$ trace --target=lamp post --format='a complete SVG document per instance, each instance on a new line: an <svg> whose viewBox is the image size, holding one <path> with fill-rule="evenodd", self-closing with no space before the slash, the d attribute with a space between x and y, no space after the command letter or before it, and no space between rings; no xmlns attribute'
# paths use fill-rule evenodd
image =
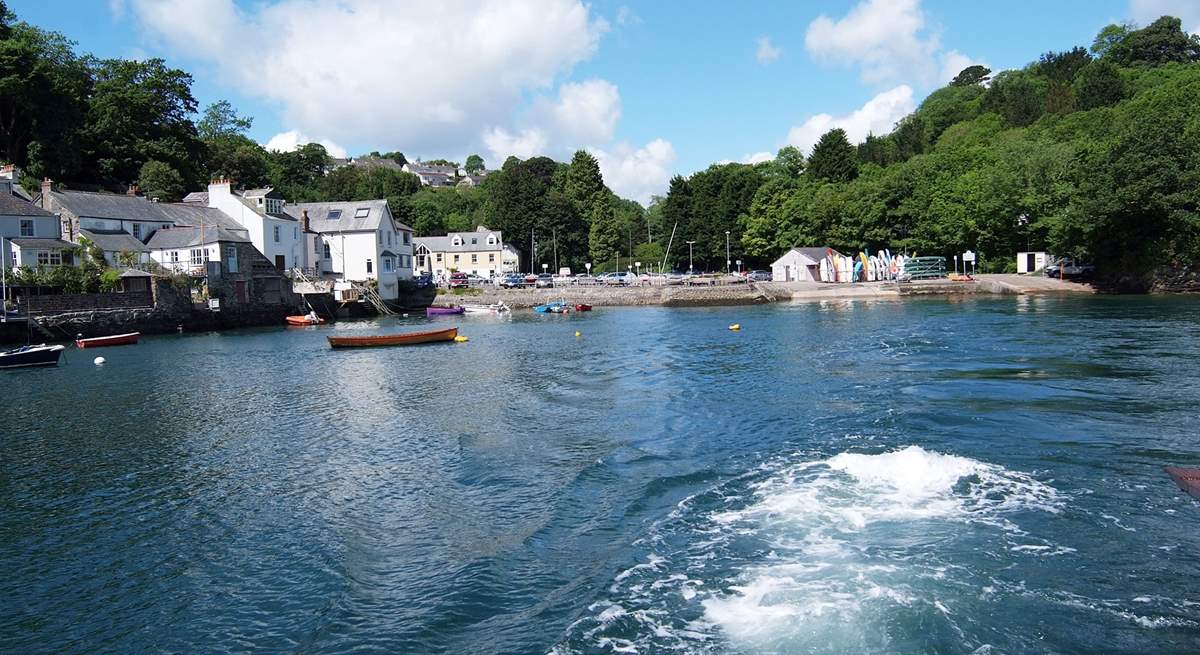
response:
<svg viewBox="0 0 1200 655"><path fill-rule="evenodd" d="M589 262L585 264L585 267L589 276L590 276L590 272L592 267L592 263Z"/></svg>
<svg viewBox="0 0 1200 655"><path fill-rule="evenodd" d="M727 276L731 270L730 247L730 231L726 230L725 232L727 244L726 245L727 254L726 263L726 270Z"/></svg>
<svg viewBox="0 0 1200 655"><path fill-rule="evenodd" d="M696 241L688 241L686 242L689 246L689 266L688 273L690 274L694 272L693 259L693 245Z"/></svg>

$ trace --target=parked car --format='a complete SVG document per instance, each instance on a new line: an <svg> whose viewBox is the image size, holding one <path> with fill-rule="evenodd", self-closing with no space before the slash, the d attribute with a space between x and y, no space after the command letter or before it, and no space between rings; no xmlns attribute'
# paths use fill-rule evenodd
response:
<svg viewBox="0 0 1200 655"><path fill-rule="evenodd" d="M461 288L468 288L470 284L467 274L461 272L451 273L448 284L448 288L452 289Z"/></svg>
<svg viewBox="0 0 1200 655"><path fill-rule="evenodd" d="M754 270L756 271L751 271L748 277L751 282L767 282L772 281L773 277L772 273L770 271L760 270Z"/></svg>
<svg viewBox="0 0 1200 655"><path fill-rule="evenodd" d="M1053 264L1047 266L1043 269L1045 276L1057 278L1076 279L1089 279L1094 277L1096 270L1094 265L1081 263L1071 258L1065 258Z"/></svg>
<svg viewBox="0 0 1200 655"><path fill-rule="evenodd" d="M604 275L604 283L608 286L629 286L638 282L637 276L629 272L612 272Z"/></svg>
<svg viewBox="0 0 1200 655"><path fill-rule="evenodd" d="M524 286L531 287L535 286L538 279L538 274L530 273L525 275L523 279L524 283Z"/></svg>
<svg viewBox="0 0 1200 655"><path fill-rule="evenodd" d="M423 272L416 276L415 281L414 279L417 288L427 288L433 284L433 278L431 273L427 272Z"/></svg>
<svg viewBox="0 0 1200 655"><path fill-rule="evenodd" d="M553 276L546 274L541 274L536 277L535 284L535 288L553 288L555 284Z"/></svg>
<svg viewBox="0 0 1200 655"><path fill-rule="evenodd" d="M498 286L507 289L520 288L524 286L524 276L517 274L508 274L499 279Z"/></svg>
<svg viewBox="0 0 1200 655"><path fill-rule="evenodd" d="M473 273L466 274L470 286L480 286L489 283L488 279Z"/></svg>
<svg viewBox="0 0 1200 655"><path fill-rule="evenodd" d="M573 283L579 286L590 286L596 284L596 277L586 273L578 275L574 278Z"/></svg>
<svg viewBox="0 0 1200 655"><path fill-rule="evenodd" d="M553 276L553 283L555 287L567 286L575 284L575 278L568 274L560 274Z"/></svg>

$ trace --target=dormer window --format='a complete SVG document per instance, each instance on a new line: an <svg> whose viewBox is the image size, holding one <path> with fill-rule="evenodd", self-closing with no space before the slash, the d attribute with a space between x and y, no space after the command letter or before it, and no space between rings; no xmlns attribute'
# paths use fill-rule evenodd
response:
<svg viewBox="0 0 1200 655"><path fill-rule="evenodd" d="M369 206L364 208L357 208L355 214L355 218L365 218L369 217L370 210Z"/></svg>
<svg viewBox="0 0 1200 655"><path fill-rule="evenodd" d="M452 245L457 246L461 246L463 243L462 238L456 235L452 239Z"/></svg>
<svg viewBox="0 0 1200 655"><path fill-rule="evenodd" d="M342 213L340 209L329 210L328 216L328 220L340 220Z"/></svg>
<svg viewBox="0 0 1200 655"><path fill-rule="evenodd" d="M489 245L495 245L496 243L496 239L494 235L489 235L487 239L488 246Z"/></svg>
<svg viewBox="0 0 1200 655"><path fill-rule="evenodd" d="M266 201L266 213L281 213L282 209L283 201L279 199L274 199L268 198Z"/></svg>
<svg viewBox="0 0 1200 655"><path fill-rule="evenodd" d="M477 244L477 238L473 237L472 236L471 242L473 245Z"/></svg>

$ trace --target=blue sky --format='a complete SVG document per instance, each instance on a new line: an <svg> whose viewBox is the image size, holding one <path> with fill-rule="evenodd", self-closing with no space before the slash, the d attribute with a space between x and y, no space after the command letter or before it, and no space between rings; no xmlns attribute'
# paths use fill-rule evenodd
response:
<svg viewBox="0 0 1200 655"><path fill-rule="evenodd" d="M692 172L717 161L760 159L789 142L806 149L823 130L840 125L854 136L883 131L966 63L981 62L996 70L1024 65L1044 51L1088 44L1098 30L1109 22L1147 19L1165 12L1182 15L1189 30L1200 28L1200 0L1014 0L990 3L943 0L849 0L768 4L543 0L516 3L460 2L444 4L375 0L7 0L20 19L63 33L97 56L159 57L194 74L194 93L202 105L224 98L255 119L251 137L284 149L298 141L319 140L350 154L398 148L412 158L461 157L477 151L492 164L507 154L545 154L565 160L575 148L586 147L599 157L607 181L621 194L644 201L663 190L671 174Z"/></svg>

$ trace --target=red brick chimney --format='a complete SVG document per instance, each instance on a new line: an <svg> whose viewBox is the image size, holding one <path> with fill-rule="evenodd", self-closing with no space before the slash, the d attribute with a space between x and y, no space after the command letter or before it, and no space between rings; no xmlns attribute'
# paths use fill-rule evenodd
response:
<svg viewBox="0 0 1200 655"><path fill-rule="evenodd" d="M301 228L302 232L306 233L310 232L310 227L309 217L307 209L302 210L301 224Z"/></svg>
<svg viewBox="0 0 1200 655"><path fill-rule="evenodd" d="M127 190L126 195L131 196L137 196L139 190L137 185L130 185Z"/></svg>
<svg viewBox="0 0 1200 655"><path fill-rule="evenodd" d="M52 180L46 176L41 183L41 205L43 209L48 210L50 209L50 196L52 189Z"/></svg>

